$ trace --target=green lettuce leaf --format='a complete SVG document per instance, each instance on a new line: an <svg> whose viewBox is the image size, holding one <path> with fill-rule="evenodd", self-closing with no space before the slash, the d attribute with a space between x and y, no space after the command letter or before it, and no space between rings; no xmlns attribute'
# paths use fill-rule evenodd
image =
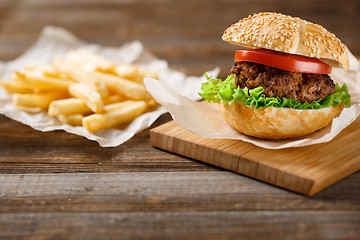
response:
<svg viewBox="0 0 360 240"><path fill-rule="evenodd" d="M218 103L223 102L227 104L232 104L235 100L243 103L250 107L251 106L255 108L276 107L284 107L296 109L318 109L332 106L335 107L340 104L342 104L346 107L350 107L350 95L345 83L341 88L337 83L335 93L334 93L322 99L320 99L311 103L306 102L302 103L293 99L274 97L270 98L263 94L264 88L260 87L252 89L236 87L235 82L235 75L230 75L224 80L214 78L205 73L207 80L208 81L202 84L202 92L198 94L208 102Z"/></svg>

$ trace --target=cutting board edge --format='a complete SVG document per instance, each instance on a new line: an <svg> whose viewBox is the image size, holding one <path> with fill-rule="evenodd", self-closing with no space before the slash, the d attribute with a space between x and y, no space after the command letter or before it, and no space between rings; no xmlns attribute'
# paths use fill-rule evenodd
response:
<svg viewBox="0 0 360 240"><path fill-rule="evenodd" d="M355 170L349 170L348 172L338 175L338 177L334 178L335 177L331 178L331 181L329 181L329 179L322 181L315 182L311 189L310 188L309 195L307 196L311 196L333 185L349 176L354 173L360 170L360 163L359 166L359 167L353 169ZM324 183L325 182L327 183Z"/></svg>

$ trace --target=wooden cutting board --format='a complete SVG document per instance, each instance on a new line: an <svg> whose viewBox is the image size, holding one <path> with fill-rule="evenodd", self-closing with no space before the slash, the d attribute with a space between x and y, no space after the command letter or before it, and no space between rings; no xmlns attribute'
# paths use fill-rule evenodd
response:
<svg viewBox="0 0 360 240"><path fill-rule="evenodd" d="M359 118L345 129L335 138L331 142L327 143L297 148L291 148L276 150L265 149L239 140L202 138L187 130L180 127L171 121L150 130L150 142L155 147L229 170L293 191L310 196L333 184L360 169L360 118Z"/></svg>

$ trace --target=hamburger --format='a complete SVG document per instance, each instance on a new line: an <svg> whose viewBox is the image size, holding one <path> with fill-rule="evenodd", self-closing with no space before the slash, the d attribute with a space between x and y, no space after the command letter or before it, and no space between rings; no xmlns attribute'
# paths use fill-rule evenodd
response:
<svg viewBox="0 0 360 240"><path fill-rule="evenodd" d="M264 12L247 17L232 25L226 29L222 37L224 41L240 46L240 49L235 51L235 61L228 76L225 80L212 78L206 74L207 82L202 84L202 92L198 93L208 102L218 103L223 117L232 127L240 132L250 136L267 139L283 139L300 137L314 132L328 125L335 117L339 116L344 107L350 107L350 96L346 85L340 86L331 79L330 74L333 67L347 69L349 65L347 50L341 41L323 27L301 19L277 13Z"/></svg>

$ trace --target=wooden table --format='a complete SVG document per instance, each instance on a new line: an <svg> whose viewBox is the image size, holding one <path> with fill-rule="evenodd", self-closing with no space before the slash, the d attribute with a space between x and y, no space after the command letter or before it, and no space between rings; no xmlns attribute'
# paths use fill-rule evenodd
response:
<svg viewBox="0 0 360 240"><path fill-rule="evenodd" d="M149 143L149 130L143 131L121 146L114 148L100 148L97 143L60 131L42 133L0 115L0 239L7 239L217 239L360 239L360 172L355 173L312 197L306 197L233 173L154 148ZM168 61L171 67L189 74L200 75L205 71L217 66L221 68L221 77L226 76L231 65L234 47L222 42L220 36L226 27L239 19L255 12L267 10L292 14L322 24L343 40L354 54L360 55L360 5L358 1L315 1L311 0L291 1L279 0L235 1L121 1L109 0L103 1L35 0L21 1L5 0L0 2L0 59L5 60L13 59L27 49L36 39L44 25L54 25L64 27L86 41L104 45L119 46L126 42L138 39L157 56ZM152 127L157 126L170 120L170 116L166 113Z"/></svg>

